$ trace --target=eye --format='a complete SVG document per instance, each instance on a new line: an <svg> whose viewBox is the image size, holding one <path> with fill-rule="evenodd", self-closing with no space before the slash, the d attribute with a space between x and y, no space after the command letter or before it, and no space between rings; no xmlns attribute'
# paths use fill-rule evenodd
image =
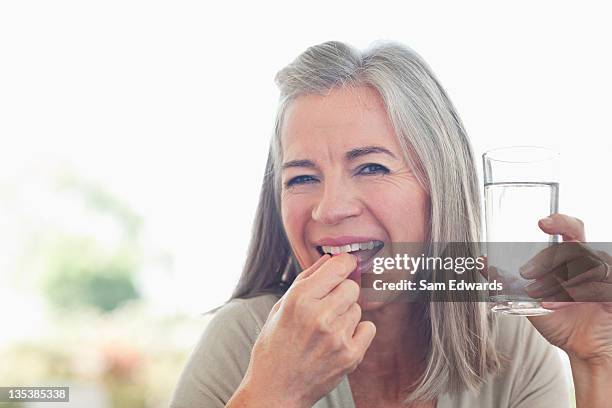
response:
<svg viewBox="0 0 612 408"><path fill-rule="evenodd" d="M365 165L361 166L358 172L358 174L364 175L383 174L387 174L389 173L389 169L379 164L370 163Z"/></svg>
<svg viewBox="0 0 612 408"><path fill-rule="evenodd" d="M301 175L292 178L285 183L285 187L289 188L296 185L307 184L313 183L317 181L313 176L309 175Z"/></svg>

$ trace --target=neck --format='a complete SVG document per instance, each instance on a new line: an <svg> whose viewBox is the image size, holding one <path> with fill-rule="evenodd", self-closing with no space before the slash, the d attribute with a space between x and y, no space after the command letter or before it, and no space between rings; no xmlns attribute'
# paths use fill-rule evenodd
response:
<svg viewBox="0 0 612 408"><path fill-rule="evenodd" d="M370 383L374 380L384 385L388 393L396 394L410 386L419 378L424 369L425 357L427 349L424 340L422 322L422 306L416 303L398 302L391 302L375 310L365 310L362 314L362 320L372 321L376 326L377 330L376 335L366 353L362 362L355 371L355 376L367 378Z"/></svg>

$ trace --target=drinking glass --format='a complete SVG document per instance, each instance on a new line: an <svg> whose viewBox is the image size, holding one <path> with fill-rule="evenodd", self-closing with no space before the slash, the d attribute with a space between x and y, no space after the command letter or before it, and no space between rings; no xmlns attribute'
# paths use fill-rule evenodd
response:
<svg viewBox="0 0 612 408"><path fill-rule="evenodd" d="M527 295L523 287L532 281L523 278L519 272L519 268L540 251L558 241L558 236L544 233L538 226L538 220L558 211L559 179L559 154L549 148L533 146L514 146L493 149L483 154L484 176L487 261L489 268L489 281L501 283L501 290L491 291L489 299L493 304L492 310L508 314L523 315L535 315L546 314L551 311L542 307L540 301Z"/></svg>

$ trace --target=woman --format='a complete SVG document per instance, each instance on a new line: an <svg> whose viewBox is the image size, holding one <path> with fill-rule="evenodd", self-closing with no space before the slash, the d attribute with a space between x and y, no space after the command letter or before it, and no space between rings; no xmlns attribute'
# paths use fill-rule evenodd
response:
<svg viewBox="0 0 612 408"><path fill-rule="evenodd" d="M281 97L250 249L245 269L231 301L224 305L210 322L178 384L172 405L177 408L206 407L568 407L570 389L563 376L559 356L549 342L563 348L570 357L579 407L604 407L612 398L609 387L612 382L612 308L607 304L546 304L560 309L551 315L529 318L500 318L496 325L484 302L409 303L389 301L367 302L359 294L360 251L395 242L477 242L481 239L479 193L472 151L457 112L425 62L410 49L394 43L379 44L362 53L340 42L328 42L310 48L277 74ZM539 223L545 233L563 235L565 239L584 241L583 225L572 217L556 214Z"/></svg>

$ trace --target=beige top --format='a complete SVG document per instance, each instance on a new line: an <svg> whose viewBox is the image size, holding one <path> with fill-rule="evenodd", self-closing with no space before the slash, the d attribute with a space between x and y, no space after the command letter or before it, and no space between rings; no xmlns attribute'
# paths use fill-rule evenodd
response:
<svg viewBox="0 0 612 408"><path fill-rule="evenodd" d="M278 297L270 294L247 299L233 300L218 310L206 328L179 380L172 399L171 408L209 408L224 407L241 382L249 362L251 349L271 309ZM570 391L558 352L533 327L525 317L503 316L500 321L497 347L511 359L510 363L500 374L486 382L478 395L467 392L456 395L443 395L438 399L437 408L505 408L562 408L570 406ZM349 381L346 375L338 386L315 404L315 408L355 408Z"/></svg>

